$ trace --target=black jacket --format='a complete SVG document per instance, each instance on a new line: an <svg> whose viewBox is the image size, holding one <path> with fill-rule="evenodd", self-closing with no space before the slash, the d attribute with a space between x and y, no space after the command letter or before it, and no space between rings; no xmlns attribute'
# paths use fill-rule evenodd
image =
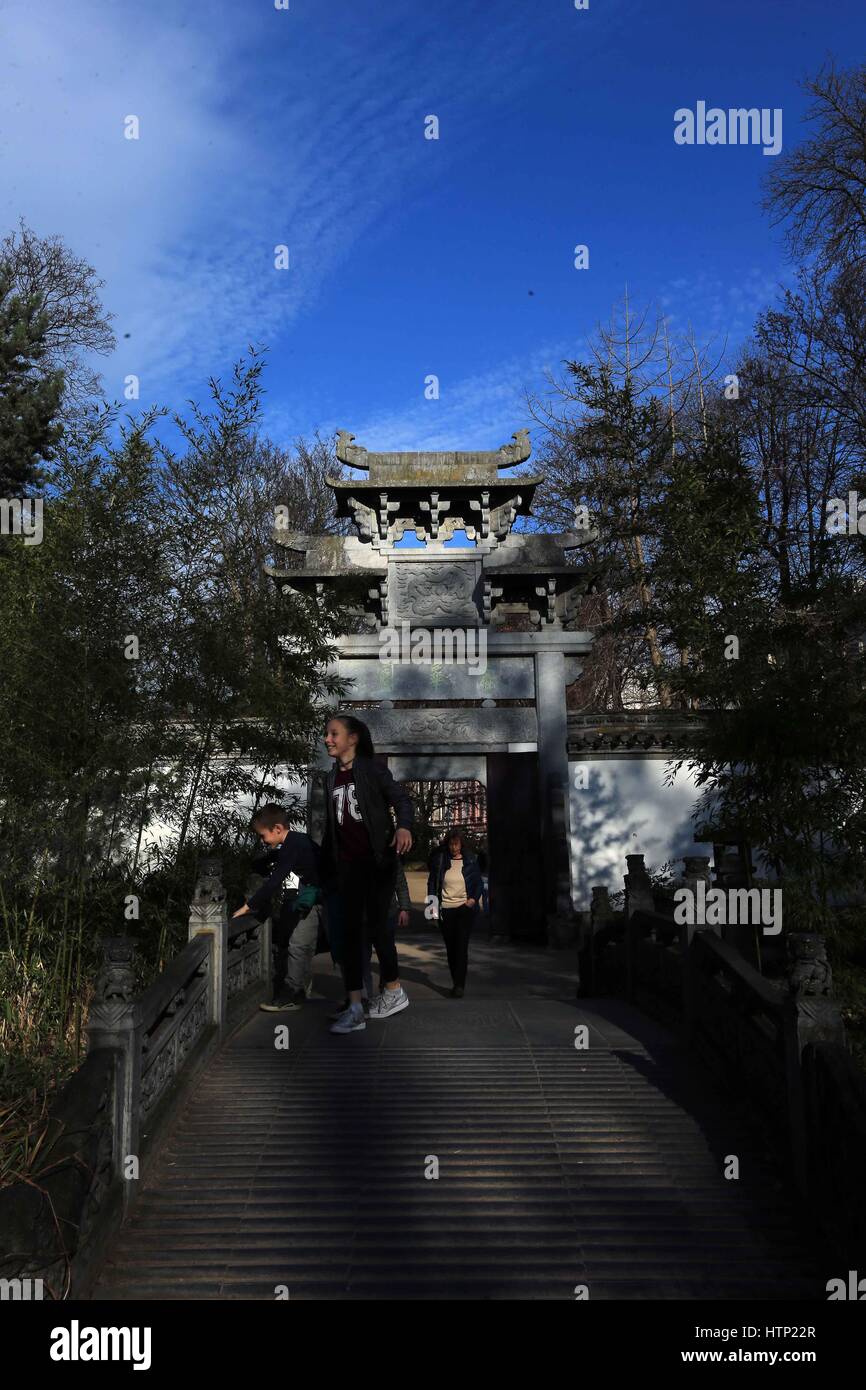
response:
<svg viewBox="0 0 866 1390"><path fill-rule="evenodd" d="M261 856L252 866L257 869L261 866L267 868L272 859L273 866L267 879L246 901L251 912L262 920L270 914L272 897L284 880L293 872L297 875L302 887L307 885L322 886L318 847L306 833L289 831L273 860L271 854Z"/></svg>
<svg viewBox="0 0 866 1390"><path fill-rule="evenodd" d="M445 874L451 865L451 857L446 849L441 848L433 852L431 858L428 878L427 895L435 897L439 911L441 912L443 884ZM462 865L467 897L475 900L474 910L478 911L480 898L483 892L483 883L477 857L472 851L462 848Z"/></svg>
<svg viewBox="0 0 866 1390"><path fill-rule="evenodd" d="M397 901L398 911L411 911L411 900L404 868L402 861L398 859L396 883L395 884L395 893Z"/></svg>
<svg viewBox="0 0 866 1390"><path fill-rule="evenodd" d="M388 808L393 806L396 816L397 827L411 831L413 822L413 804L402 784L395 781L390 770L368 757L356 756L353 763L356 803L360 812L362 823L368 831L376 864L380 867L397 859L396 850L390 844L396 831ZM337 856L337 831L334 796L337 767L336 758L326 778L326 823L322 846L323 870L331 876L336 870Z"/></svg>

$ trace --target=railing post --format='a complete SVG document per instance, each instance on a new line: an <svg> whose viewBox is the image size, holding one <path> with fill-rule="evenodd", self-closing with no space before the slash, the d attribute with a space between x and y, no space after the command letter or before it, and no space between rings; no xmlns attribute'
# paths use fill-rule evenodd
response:
<svg viewBox="0 0 866 1390"><path fill-rule="evenodd" d="M272 947L272 920L269 916L260 922L259 929L260 964L260 975L264 987L266 1000L270 999L272 994L272 974L273 970Z"/></svg>
<svg viewBox="0 0 866 1390"><path fill-rule="evenodd" d="M592 885L591 890L591 906L590 911L592 932L594 936L603 926L611 921L613 917L613 909L610 902L609 890L606 885Z"/></svg>
<svg viewBox="0 0 866 1390"><path fill-rule="evenodd" d="M141 1058L141 1027L134 1001L135 980L133 967L134 943L123 936L103 939L103 966L96 983L95 996L90 1008L88 1024L88 1050L109 1049L115 1054L113 1136L113 1171L122 1185L124 1207L128 1206L139 1188L126 1167L130 1158L139 1159Z"/></svg>
<svg viewBox="0 0 866 1390"><path fill-rule="evenodd" d="M591 904L589 915L588 949L587 954L589 965L589 992L595 993L597 981L597 967L596 954L599 934L604 928L609 928L614 919L613 909L610 901L609 890L606 885L592 885L591 890Z"/></svg>
<svg viewBox="0 0 866 1390"><path fill-rule="evenodd" d="M265 990L264 996L265 1000L271 1000L273 992L273 969L274 965L272 951L273 927L272 917L268 915L265 919L255 919L258 923L259 963L259 975ZM246 894L248 899L252 894L265 880L261 875L251 874L247 881Z"/></svg>
<svg viewBox="0 0 866 1390"><path fill-rule="evenodd" d="M802 1055L807 1044L822 1041L845 1045L845 1030L841 1015L832 997L832 974L823 938L814 933L789 933L786 938L788 993L784 1015L785 1053L790 1134L795 1178L801 1192L807 1195L809 1188L809 1138L810 1124L803 1077Z"/></svg>
<svg viewBox="0 0 866 1390"><path fill-rule="evenodd" d="M708 889L712 886L709 865L710 861L709 856L689 856L683 858L684 869L680 886L688 889L696 895L698 882L703 881Z"/></svg>
<svg viewBox="0 0 866 1390"><path fill-rule="evenodd" d="M682 998L684 1029L684 1039L687 1047L691 1049L694 1039L699 1006L700 965L698 954L700 947L693 933L692 927L683 924L681 940L682 960Z"/></svg>
<svg viewBox="0 0 866 1390"><path fill-rule="evenodd" d="M631 919L638 910L654 913L654 902L651 880L646 869L643 854L631 854L626 856L628 870L624 877L625 889L625 930L627 973L627 997L632 1004L635 999L636 950L637 940Z"/></svg>
<svg viewBox="0 0 866 1390"><path fill-rule="evenodd" d="M203 934L211 938L210 962L211 998L211 1021L218 1029L220 1036L224 1034L227 1022L227 987L228 919L225 889L221 880L221 861L217 858L206 858L201 860L199 874L190 911L188 939Z"/></svg>
<svg viewBox="0 0 866 1390"><path fill-rule="evenodd" d="M626 917L630 918L635 911L642 910L652 913L655 909L651 880L645 866L643 854L631 854L626 856L627 872L624 876Z"/></svg>
<svg viewBox="0 0 866 1390"><path fill-rule="evenodd" d="M751 889L753 868L747 843L738 841L713 842L715 886L729 895L732 889ZM758 924L741 922L729 922L717 930L723 939L730 942L750 965L762 973Z"/></svg>

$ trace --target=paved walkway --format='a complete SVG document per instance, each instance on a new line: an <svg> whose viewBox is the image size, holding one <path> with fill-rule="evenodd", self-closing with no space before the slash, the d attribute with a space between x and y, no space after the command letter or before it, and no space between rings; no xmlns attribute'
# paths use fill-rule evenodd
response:
<svg viewBox="0 0 866 1390"><path fill-rule="evenodd" d="M402 978L413 1003L402 1014L349 1036L330 1035L325 1015L343 991L327 956L316 958L316 997L300 1015L257 1014L213 1061L180 1120L102 1275L95 1298L272 1298L282 1285L292 1298L574 1298L576 1285L586 1285L591 1299L822 1299L824 1279L797 1237L787 1201L718 1097L668 1033L622 1003L574 999L573 954L474 941L467 996L458 1002L445 996L450 984L440 938L418 920L400 939ZM724 1155L740 1155L740 1181L724 1179ZM290 1027L289 1051L275 1050L274 1028ZM588 1049L573 1046L578 1025L587 1026Z"/></svg>

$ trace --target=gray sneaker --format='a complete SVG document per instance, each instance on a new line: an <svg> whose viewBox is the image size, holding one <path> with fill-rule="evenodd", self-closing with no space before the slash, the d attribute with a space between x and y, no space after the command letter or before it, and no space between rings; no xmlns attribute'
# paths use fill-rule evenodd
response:
<svg viewBox="0 0 866 1390"><path fill-rule="evenodd" d="M364 1030L366 1026L366 1021L363 1009L360 1004L351 1004L330 1027L330 1033L347 1033Z"/></svg>
<svg viewBox="0 0 866 1390"><path fill-rule="evenodd" d="M346 996L341 1004L332 1012L327 1015L330 1020L338 1020L348 1008L350 1004L349 996ZM362 991L362 995L361 1002L365 1015L369 1015L370 1005L370 999L365 992Z"/></svg>
<svg viewBox="0 0 866 1390"><path fill-rule="evenodd" d="M369 1018L374 1019L382 1019L387 1018L409 1006L409 1000L402 987L396 990L385 989L370 1003Z"/></svg>

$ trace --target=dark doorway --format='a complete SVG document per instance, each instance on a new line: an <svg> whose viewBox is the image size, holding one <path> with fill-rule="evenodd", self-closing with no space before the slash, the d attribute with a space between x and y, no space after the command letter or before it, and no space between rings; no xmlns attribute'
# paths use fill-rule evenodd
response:
<svg viewBox="0 0 866 1390"><path fill-rule="evenodd" d="M546 942L546 921L538 790L538 757L536 753L493 753L487 755L487 800L491 932L534 942Z"/></svg>

